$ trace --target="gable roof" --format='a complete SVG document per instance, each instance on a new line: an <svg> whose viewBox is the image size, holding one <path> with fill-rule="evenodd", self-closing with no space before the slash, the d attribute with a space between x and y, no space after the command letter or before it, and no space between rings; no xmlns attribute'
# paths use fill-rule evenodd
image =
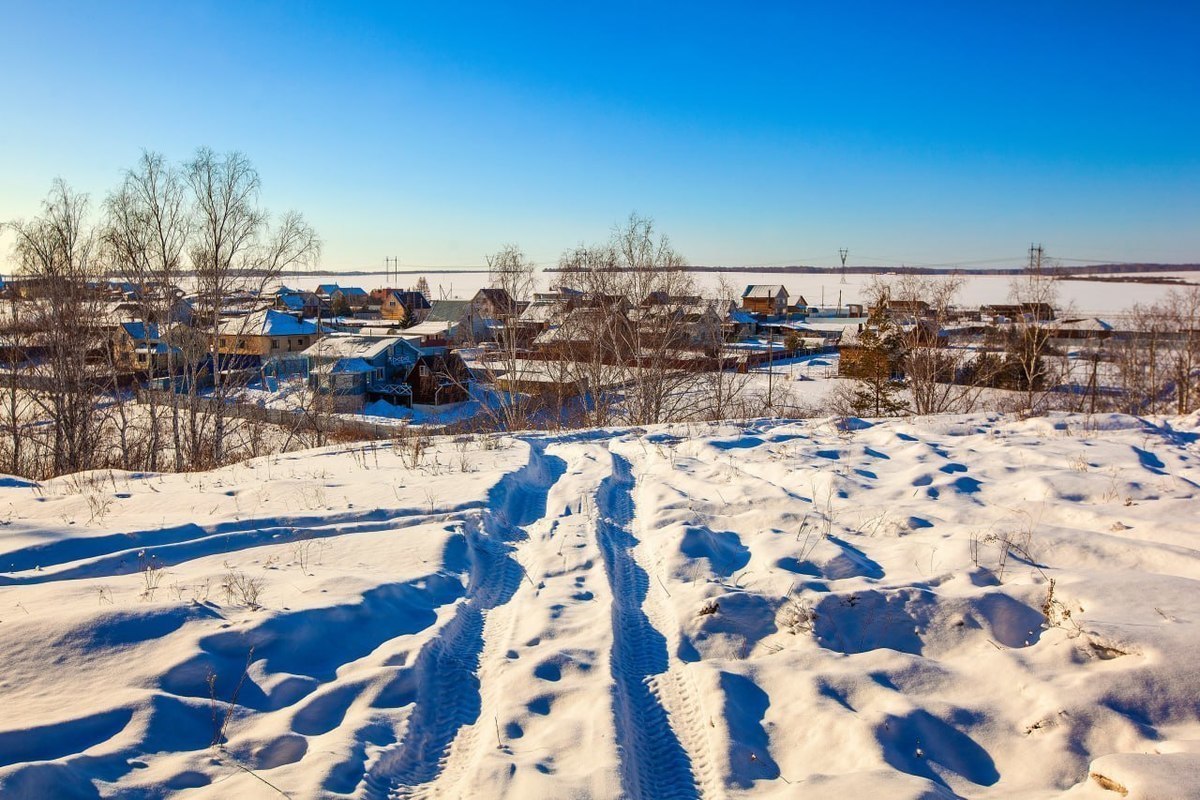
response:
<svg viewBox="0 0 1200 800"><path fill-rule="evenodd" d="M756 284L754 285L748 285L742 295L743 298L755 298L772 299L781 294L787 298L788 293L785 287L779 284L768 285L764 284Z"/></svg>
<svg viewBox="0 0 1200 800"><path fill-rule="evenodd" d="M304 297L298 294L285 294L278 297L279 302L288 309L294 311L301 311L305 308L306 302Z"/></svg>
<svg viewBox="0 0 1200 800"><path fill-rule="evenodd" d="M432 309L427 319L430 322L458 322L466 313L471 304L469 300L457 300L434 300L431 304Z"/></svg>
<svg viewBox="0 0 1200 800"><path fill-rule="evenodd" d="M318 332L315 324L297 319L289 314L271 309L263 309L242 317L223 320L219 326L219 333L224 335L245 336L266 336L273 337L314 335Z"/></svg>
<svg viewBox="0 0 1200 800"><path fill-rule="evenodd" d="M413 336L432 337L452 335L457 325L457 320L448 322L442 321L427 320L427 321L414 325L403 330L403 335Z"/></svg>
<svg viewBox="0 0 1200 800"><path fill-rule="evenodd" d="M409 290L388 289L386 296L391 296L408 309L430 309L431 305L428 299L420 292Z"/></svg>
<svg viewBox="0 0 1200 800"><path fill-rule="evenodd" d="M304 350L302 355L320 358L353 359L371 359L376 357L402 340L398 336L371 336L355 334L331 334Z"/></svg>
<svg viewBox="0 0 1200 800"><path fill-rule="evenodd" d="M140 321L128 321L120 323L121 329L132 339L139 342L154 341L160 339L159 335L158 326L154 323L144 323Z"/></svg>
<svg viewBox="0 0 1200 800"><path fill-rule="evenodd" d="M502 288L488 287L483 287L477 293L475 298L485 299L489 301L494 305L502 309L511 310L514 306L514 301L508 291Z"/></svg>

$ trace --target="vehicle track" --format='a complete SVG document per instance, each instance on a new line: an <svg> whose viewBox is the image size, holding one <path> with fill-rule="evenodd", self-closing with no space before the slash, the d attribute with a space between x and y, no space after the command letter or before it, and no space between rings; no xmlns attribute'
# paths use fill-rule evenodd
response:
<svg viewBox="0 0 1200 800"><path fill-rule="evenodd" d="M512 599L524 574L514 555L514 543L525 538L523 529L546 515L545 501L550 488L564 472L562 459L544 455L546 441L530 441L530 460L524 467L504 477L489 495L488 510L468 523L467 534L471 564L466 596L440 634L423 647L413 664L418 682L416 699L399 744L383 752L365 776L367 797L430 797L438 794L438 779L442 775L456 737L479 720L482 703L479 669L486 644L489 614Z"/></svg>
<svg viewBox="0 0 1200 800"><path fill-rule="evenodd" d="M638 543L631 530L634 509L632 493L635 482L628 460L612 452L612 473L601 484L597 497L598 512L597 534L613 596L612 621L613 631L612 672L614 680L614 716L620 754L623 796L638 798L698 798L703 795L693 772L692 759L672 727L670 716L659 695L660 677L668 672L669 660L666 638L652 623L643 608L649 589L649 576L631 552Z"/></svg>

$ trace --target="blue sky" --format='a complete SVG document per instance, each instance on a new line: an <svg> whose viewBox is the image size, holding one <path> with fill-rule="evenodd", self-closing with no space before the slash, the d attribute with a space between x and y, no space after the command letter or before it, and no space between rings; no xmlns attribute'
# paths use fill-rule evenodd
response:
<svg viewBox="0 0 1200 800"><path fill-rule="evenodd" d="M1200 261L1200 4L1191 2L877 3L479 4L464 3L0 2L0 220L31 215L56 175L100 199L145 147L183 160L199 145L244 151L260 169L269 208L302 210L324 239L324 267L379 268L393 254L405 265L473 265L510 240L545 264L579 241L596 241L633 210L652 217L693 264L834 264L843 245L854 263L932 264L1018 262L1031 241L1043 242L1052 256L1089 260Z"/></svg>

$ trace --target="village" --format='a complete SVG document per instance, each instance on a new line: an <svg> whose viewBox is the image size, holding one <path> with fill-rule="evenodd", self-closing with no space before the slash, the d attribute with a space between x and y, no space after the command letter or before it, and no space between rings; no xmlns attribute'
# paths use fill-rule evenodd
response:
<svg viewBox="0 0 1200 800"><path fill-rule="evenodd" d="M661 391L682 391L702 376L767 374L808 357L821 356L819 377L882 383L895 390L926 375L932 383L983 388L1051 392L1110 403L1131 386L1120 368L1119 346L1151 340L1181 344L1195 358L1194 320L1183 320L1173 331L1128 314L1107 319L1060 316L1048 301L999 302L972 308L952 305L947 294L928 282L877 289L873 298L830 306L814 305L782 284L753 284L725 299L654 291L643 297L610 295L562 284L516 298L503 286L484 287L467 299L434 299L422 277L412 289L374 288L325 283L310 291L287 287L231 293L217 304L179 287L118 281L92 282L65 294L84 298L69 347L86 349L79 362L93 384L136 395L216 395L226 403L271 407L299 388L331 414L438 423L475 419L476 425L489 424L488 410L527 402L525 426L561 425L572 402L586 409L624 398L629 384L668 374L678 379ZM45 379L40 368L63 334L43 307L61 287L51 280L16 277L0 283L0 354L12 384L36 389ZM692 417L684 404L659 421ZM957 409L922 406L918 396L913 411L928 413ZM885 415L885 408L867 403L858 413ZM1066 368L1051 371L1046 359L1057 354Z"/></svg>

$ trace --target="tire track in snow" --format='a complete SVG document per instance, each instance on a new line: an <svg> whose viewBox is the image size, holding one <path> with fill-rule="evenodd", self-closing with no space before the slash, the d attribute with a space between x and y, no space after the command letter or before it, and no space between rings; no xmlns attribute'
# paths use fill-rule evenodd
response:
<svg viewBox="0 0 1200 800"><path fill-rule="evenodd" d="M633 516L632 490L635 483L628 460L612 452L612 473L602 482L597 496L599 516L597 534L613 596L613 646L611 665L614 682L614 714L620 754L623 795L638 798L697 798L702 795L693 772L692 760L671 726L669 715L657 692L658 678L668 671L669 661L666 638L652 623L642 607L649 590L649 575L637 562L631 550L638 544L630 529Z"/></svg>
<svg viewBox="0 0 1200 800"><path fill-rule="evenodd" d="M424 646L413 664L418 682L416 700L400 743L382 753L365 778L368 797L421 797L433 795L459 732L477 723L483 706L479 670L485 646L485 635L489 613L510 601L519 586L524 572L514 557L514 541L525 538L521 529L544 516L547 493L566 468L560 458L544 455L545 441L529 441L530 459L526 465L501 479L488 496L488 510L481 516L481 523L466 530L471 556L470 576L466 596L438 636Z"/></svg>

